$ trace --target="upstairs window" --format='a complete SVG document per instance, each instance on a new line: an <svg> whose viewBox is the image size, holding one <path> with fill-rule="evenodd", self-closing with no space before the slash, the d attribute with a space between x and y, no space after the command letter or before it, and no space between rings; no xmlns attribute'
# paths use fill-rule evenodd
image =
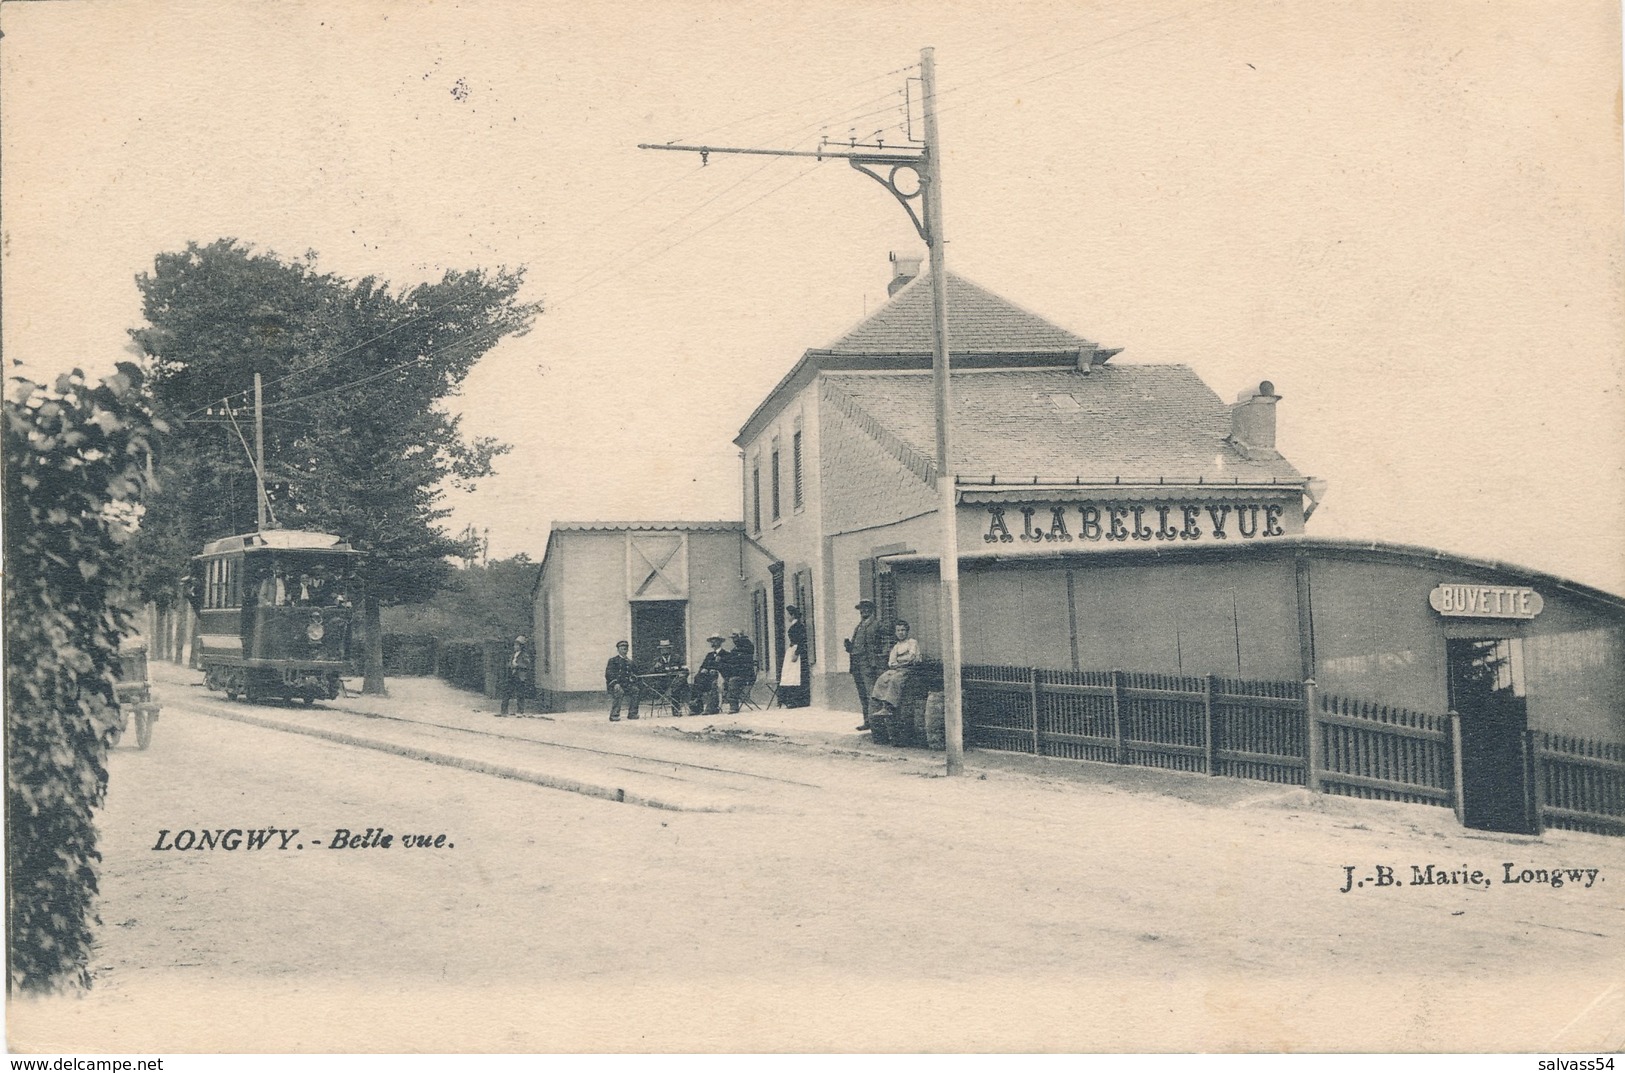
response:
<svg viewBox="0 0 1625 1073"><path fill-rule="evenodd" d="M759 462L753 467L751 496L752 502L752 527L754 532L760 532L762 527L761 522L761 476Z"/></svg>
<svg viewBox="0 0 1625 1073"><path fill-rule="evenodd" d="M772 517L775 522L781 518L781 477L780 452L776 445L771 454L771 499Z"/></svg>
<svg viewBox="0 0 1625 1073"><path fill-rule="evenodd" d="M802 432L798 430L793 433L792 450L792 484L793 504L796 509L800 509L804 506L802 463Z"/></svg>

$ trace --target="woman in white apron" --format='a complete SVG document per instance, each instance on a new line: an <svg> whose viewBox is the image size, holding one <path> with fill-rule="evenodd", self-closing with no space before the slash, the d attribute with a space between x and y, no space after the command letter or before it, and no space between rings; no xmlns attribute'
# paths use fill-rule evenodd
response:
<svg viewBox="0 0 1625 1073"><path fill-rule="evenodd" d="M781 706L787 708L805 707L810 703L810 690L807 680L805 664L806 630L798 607L788 606L785 610L791 621L787 630L787 646L779 678L778 699Z"/></svg>

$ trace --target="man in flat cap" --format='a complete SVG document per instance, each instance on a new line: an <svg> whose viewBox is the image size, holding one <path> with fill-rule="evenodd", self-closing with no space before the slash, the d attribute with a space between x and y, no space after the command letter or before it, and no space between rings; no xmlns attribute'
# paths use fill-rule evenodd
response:
<svg viewBox="0 0 1625 1073"><path fill-rule="evenodd" d="M616 644L616 654L610 658L606 665L605 672L606 689L611 699L610 721L619 721L623 702L627 708L627 719L638 720L639 693L638 668L629 657L629 643L623 640Z"/></svg>
<svg viewBox="0 0 1625 1073"><path fill-rule="evenodd" d="M884 668L886 653L881 647L875 602L865 599L858 602L854 607L860 614L860 620L846 644L851 672L857 691L864 720L857 730L870 730L869 713L869 701L875 681Z"/></svg>

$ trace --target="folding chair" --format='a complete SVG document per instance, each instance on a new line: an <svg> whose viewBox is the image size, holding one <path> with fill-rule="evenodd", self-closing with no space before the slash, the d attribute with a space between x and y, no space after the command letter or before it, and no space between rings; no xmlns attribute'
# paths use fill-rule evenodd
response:
<svg viewBox="0 0 1625 1073"><path fill-rule="evenodd" d="M776 681L769 682L758 679L745 693L742 698L742 704L752 710L770 710L778 704L778 694L779 688ZM763 688L767 689L767 696L765 702L757 699L757 690Z"/></svg>

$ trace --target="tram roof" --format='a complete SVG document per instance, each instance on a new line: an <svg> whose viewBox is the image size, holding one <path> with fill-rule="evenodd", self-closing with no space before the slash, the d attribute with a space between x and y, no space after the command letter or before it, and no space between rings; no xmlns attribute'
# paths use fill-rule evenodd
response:
<svg viewBox="0 0 1625 1073"><path fill-rule="evenodd" d="M350 545L335 535L309 531L287 530L265 530L223 538L205 544L201 555L213 555L256 550L286 550L355 553Z"/></svg>

